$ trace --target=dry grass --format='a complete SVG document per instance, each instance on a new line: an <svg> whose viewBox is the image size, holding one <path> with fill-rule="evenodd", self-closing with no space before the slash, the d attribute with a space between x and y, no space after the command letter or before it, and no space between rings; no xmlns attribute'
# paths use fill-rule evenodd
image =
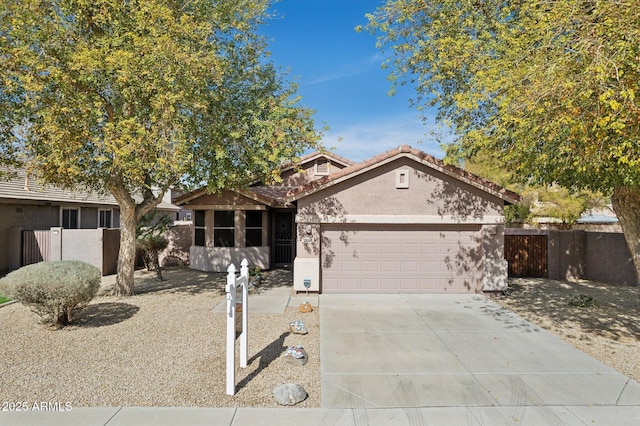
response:
<svg viewBox="0 0 640 426"><path fill-rule="evenodd" d="M591 282L587 281L570 282L531 278L509 280L509 290L505 295L493 299L499 304L515 312L526 319L556 334L572 345L635 380L640 382L640 288ZM582 306L571 306L570 301L590 301Z"/></svg>

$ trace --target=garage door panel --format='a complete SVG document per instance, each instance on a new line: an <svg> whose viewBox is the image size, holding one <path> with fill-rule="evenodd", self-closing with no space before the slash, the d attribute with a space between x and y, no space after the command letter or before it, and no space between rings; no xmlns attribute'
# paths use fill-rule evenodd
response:
<svg viewBox="0 0 640 426"><path fill-rule="evenodd" d="M375 272L379 272L380 270L380 262L376 261L363 260L361 263L362 265L362 270L364 271Z"/></svg>
<svg viewBox="0 0 640 426"><path fill-rule="evenodd" d="M419 286L420 281L418 277L414 278L404 278L399 280L400 289L405 290L415 290L419 289L420 285Z"/></svg>
<svg viewBox="0 0 640 426"><path fill-rule="evenodd" d="M401 254L401 244L397 242L389 243L391 242L382 242L381 245L381 253L384 255L394 255Z"/></svg>
<svg viewBox="0 0 640 426"><path fill-rule="evenodd" d="M322 266L322 292L381 292L392 293L405 292L409 293L424 292L469 292L479 289L482 274L478 258L482 256L480 244L480 226L448 226L375 225L361 226L349 224L323 226L323 259L330 258ZM348 238L339 238L348 234Z"/></svg>
<svg viewBox="0 0 640 426"><path fill-rule="evenodd" d="M354 261L342 261L340 266L341 270L345 272L345 273L352 272L361 272L361 263L356 260L352 260Z"/></svg>
<svg viewBox="0 0 640 426"><path fill-rule="evenodd" d="M439 253L440 249L439 244L433 243L424 243L420 244L420 251L419 253L423 255L435 254Z"/></svg>
<svg viewBox="0 0 640 426"><path fill-rule="evenodd" d="M419 274L420 272L420 266L419 261L415 260L411 261L406 261L402 260L401 262L400 260L400 270L401 270L405 273L414 273Z"/></svg>
<svg viewBox="0 0 640 426"><path fill-rule="evenodd" d="M361 252L366 255L375 254L379 254L381 249L379 244L376 242L372 242L370 243L366 242L361 244Z"/></svg>
<svg viewBox="0 0 640 426"><path fill-rule="evenodd" d="M346 278L344 278L340 280L340 286L345 290L358 290L361 288L361 284L360 279L351 278L353 279Z"/></svg>
<svg viewBox="0 0 640 426"><path fill-rule="evenodd" d="M416 243L403 242L401 246L401 250L403 255L408 255L410 256L415 255L420 253L420 244L416 242Z"/></svg>
<svg viewBox="0 0 640 426"><path fill-rule="evenodd" d="M441 262L434 260L430 260L426 261L420 261L420 271L424 274L429 274L439 270Z"/></svg>
<svg viewBox="0 0 640 426"><path fill-rule="evenodd" d="M379 280L375 279L364 279L360 282L362 290L368 291L373 290L379 290L380 286L380 284Z"/></svg>
<svg viewBox="0 0 640 426"><path fill-rule="evenodd" d="M397 261L382 261L381 264L381 272L385 273L394 272L398 272L401 270Z"/></svg>
<svg viewBox="0 0 640 426"><path fill-rule="evenodd" d="M397 292L398 283L397 279L391 278L382 278L378 280L380 283L379 289L387 291Z"/></svg>

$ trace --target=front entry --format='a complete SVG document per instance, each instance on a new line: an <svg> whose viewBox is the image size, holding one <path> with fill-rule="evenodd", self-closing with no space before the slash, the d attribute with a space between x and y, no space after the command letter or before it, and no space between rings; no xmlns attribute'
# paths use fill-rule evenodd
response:
<svg viewBox="0 0 640 426"><path fill-rule="evenodd" d="M276 266L282 266L291 264L295 256L295 224L294 222L295 210L275 210L273 216L273 236L274 246L272 263Z"/></svg>

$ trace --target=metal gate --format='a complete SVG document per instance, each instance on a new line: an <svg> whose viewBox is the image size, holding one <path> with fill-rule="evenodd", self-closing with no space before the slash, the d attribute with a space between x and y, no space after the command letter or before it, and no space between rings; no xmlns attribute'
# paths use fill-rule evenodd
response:
<svg viewBox="0 0 640 426"><path fill-rule="evenodd" d="M295 242L295 228L294 217L295 213L292 211L274 211L274 217L273 232L274 246L273 261L274 265L285 265L293 263Z"/></svg>
<svg viewBox="0 0 640 426"><path fill-rule="evenodd" d="M49 260L50 256L50 230L24 230L22 233L22 256L21 265L24 266L31 264Z"/></svg>
<svg viewBox="0 0 640 426"><path fill-rule="evenodd" d="M504 244L505 258L508 263L508 277L548 277L548 270L547 235L505 235L504 240Z"/></svg>

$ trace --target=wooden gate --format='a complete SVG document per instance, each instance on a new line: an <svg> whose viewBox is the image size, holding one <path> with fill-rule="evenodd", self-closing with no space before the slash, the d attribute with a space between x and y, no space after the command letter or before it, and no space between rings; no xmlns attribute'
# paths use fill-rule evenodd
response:
<svg viewBox="0 0 640 426"><path fill-rule="evenodd" d="M504 245L505 257L508 263L508 277L548 277L548 270L547 235L505 235Z"/></svg>
<svg viewBox="0 0 640 426"><path fill-rule="evenodd" d="M31 264L49 260L50 252L50 230L26 230L22 232L22 256L21 265L24 266Z"/></svg>

